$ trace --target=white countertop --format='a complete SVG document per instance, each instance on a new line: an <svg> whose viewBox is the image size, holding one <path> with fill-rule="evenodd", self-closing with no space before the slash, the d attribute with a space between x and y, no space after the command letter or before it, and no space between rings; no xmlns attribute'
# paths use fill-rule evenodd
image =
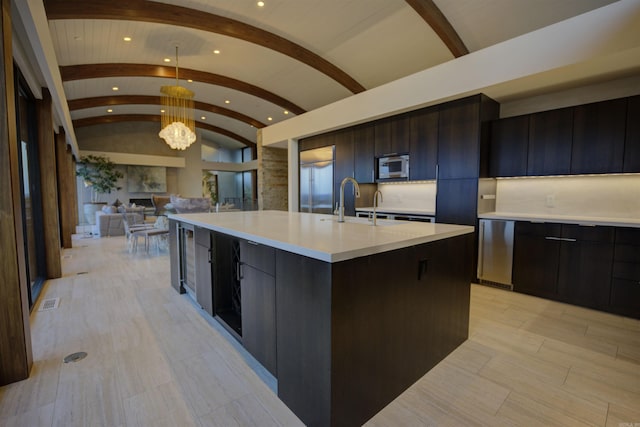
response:
<svg viewBox="0 0 640 427"><path fill-rule="evenodd" d="M629 218L597 217L565 215L537 214L509 213L510 212L491 212L489 213L479 214L477 218L484 219L496 219L539 222L547 222L571 224L588 225L618 226L621 227L640 227L640 218L636 219Z"/></svg>
<svg viewBox="0 0 640 427"><path fill-rule="evenodd" d="M330 215L280 211L248 211L243 212L197 213L179 215L173 214L169 218L270 246L327 262L337 262L443 239L473 232L475 228L468 226L404 221L378 220L375 227L365 218L345 217L345 223L337 223L337 216Z"/></svg>
<svg viewBox="0 0 640 427"><path fill-rule="evenodd" d="M405 208L387 207L382 206L376 208L376 212L383 214L384 213L390 214L405 215L435 216L435 211L431 211L422 209L409 208ZM354 210L361 212L373 212L374 208L372 207L359 207Z"/></svg>

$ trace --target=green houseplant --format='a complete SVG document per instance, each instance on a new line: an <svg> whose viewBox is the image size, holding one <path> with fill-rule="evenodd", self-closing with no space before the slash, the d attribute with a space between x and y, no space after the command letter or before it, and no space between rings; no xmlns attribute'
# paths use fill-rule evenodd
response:
<svg viewBox="0 0 640 427"><path fill-rule="evenodd" d="M88 224L95 224L95 212L106 202L100 202L100 195L107 193L111 193L111 191L120 189L117 184L118 180L124 176L120 171L116 169L116 165L105 156L88 155L80 158L76 170L76 175L82 178L85 186L90 188L91 194L91 201L84 204L84 211Z"/></svg>

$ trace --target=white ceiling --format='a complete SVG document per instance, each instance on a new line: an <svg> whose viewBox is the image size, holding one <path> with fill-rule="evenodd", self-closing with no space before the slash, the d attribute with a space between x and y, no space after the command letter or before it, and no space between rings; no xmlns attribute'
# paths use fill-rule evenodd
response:
<svg viewBox="0 0 640 427"><path fill-rule="evenodd" d="M309 50L347 73L367 90L456 58L425 20L404 0L265 0L266 5L260 9L254 0L159 0L164 3L231 18L283 37ZM77 19L48 20L49 30L58 66L111 63L145 64L166 66L164 57L175 58L175 45L179 46L179 64L181 69L191 69L230 77L267 90L309 111L350 96L352 92L328 76L296 59L259 45L215 33L186 27L127 20L124 16L119 20ZM610 0L433 0L471 53L484 48L614 2ZM239 91L205 83L180 81L195 92L196 100L237 111L267 125L285 120L294 114L284 114L283 107ZM112 86L119 86L118 95L159 95L159 86L174 83L173 79L146 77L108 77L62 82L67 100L113 95ZM209 112L197 111L195 118L256 142L256 129L245 122ZM159 105L120 105L111 107L115 114L158 114ZM107 115L106 106L71 111L71 119L76 119ZM237 147L242 146L233 139L218 133L206 131L208 139L224 146ZM133 37L131 42L123 42L123 36ZM222 51L218 56L213 53L214 48ZM48 0L44 3L55 3L59 0Z"/></svg>

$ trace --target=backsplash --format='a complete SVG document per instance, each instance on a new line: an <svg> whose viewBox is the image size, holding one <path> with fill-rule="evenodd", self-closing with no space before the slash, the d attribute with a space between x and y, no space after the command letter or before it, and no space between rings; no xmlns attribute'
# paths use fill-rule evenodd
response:
<svg viewBox="0 0 640 427"><path fill-rule="evenodd" d="M400 208L418 209L435 212L436 186L435 181L426 181L417 183L380 183L377 188L382 192L383 200L379 206L389 208Z"/></svg>
<svg viewBox="0 0 640 427"><path fill-rule="evenodd" d="M624 175L604 175L582 176L543 177L503 179L497 179L496 198L496 212L513 213L566 215L613 218L640 218L640 174L626 174Z"/></svg>

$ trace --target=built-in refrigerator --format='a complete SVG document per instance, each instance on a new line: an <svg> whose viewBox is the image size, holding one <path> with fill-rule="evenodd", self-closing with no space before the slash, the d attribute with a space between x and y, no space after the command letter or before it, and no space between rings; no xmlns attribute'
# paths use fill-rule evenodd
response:
<svg viewBox="0 0 640 427"><path fill-rule="evenodd" d="M300 212L332 214L334 209L333 181L335 146L329 146L300 152Z"/></svg>

